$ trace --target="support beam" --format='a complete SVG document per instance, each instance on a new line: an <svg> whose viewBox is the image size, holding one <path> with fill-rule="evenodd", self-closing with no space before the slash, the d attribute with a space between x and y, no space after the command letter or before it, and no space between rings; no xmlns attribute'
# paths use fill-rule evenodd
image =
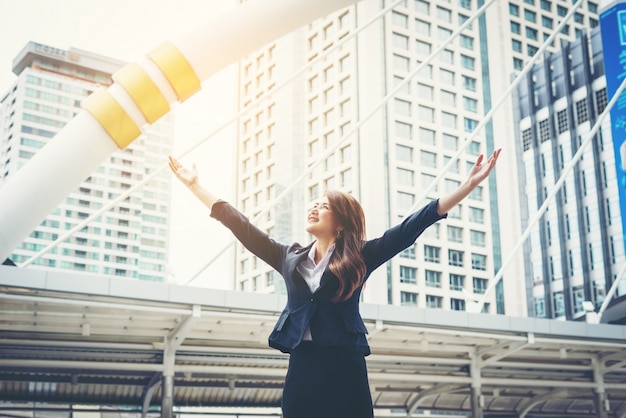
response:
<svg viewBox="0 0 626 418"><path fill-rule="evenodd" d="M422 391L412 400L408 403L407 408L407 417L412 416L415 411L418 407L422 400L427 397L441 394L453 392L459 389L465 387L462 385L445 383L443 384L438 384L433 386L428 389Z"/></svg>
<svg viewBox="0 0 626 418"><path fill-rule="evenodd" d="M531 411L533 407L543 402L555 399L559 399L566 398L572 396L573 391L569 389L561 388L559 389L555 389L550 392L527 400L521 403L517 408L518 414L518 418L525 418L527 414Z"/></svg>
<svg viewBox="0 0 626 418"><path fill-rule="evenodd" d="M592 358L593 374L595 386L594 390L595 396L594 403L597 418L607 418L607 412L610 408L606 393L606 389L604 383L604 374L603 361L596 357L597 358Z"/></svg>
<svg viewBox="0 0 626 418"><path fill-rule="evenodd" d="M161 379L162 375L159 371L159 373L154 374L147 386L143 388L142 395L143 400L142 405L142 418L146 418L150 407L151 400L155 392L161 384Z"/></svg>
<svg viewBox="0 0 626 418"><path fill-rule="evenodd" d="M176 328L165 338L164 347L162 385L161 418L172 418L173 414L175 364L176 350L180 347L191 330L200 317L202 312L200 305L193 305L191 316L186 316Z"/></svg>

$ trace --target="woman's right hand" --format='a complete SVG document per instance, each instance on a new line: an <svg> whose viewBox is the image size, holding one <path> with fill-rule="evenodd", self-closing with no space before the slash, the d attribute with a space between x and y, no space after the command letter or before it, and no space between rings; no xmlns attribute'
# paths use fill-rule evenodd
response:
<svg viewBox="0 0 626 418"><path fill-rule="evenodd" d="M195 163L189 168L184 166L177 160L171 156L169 156L169 165L171 170L182 183L189 187L197 183L198 179L198 174L197 169Z"/></svg>

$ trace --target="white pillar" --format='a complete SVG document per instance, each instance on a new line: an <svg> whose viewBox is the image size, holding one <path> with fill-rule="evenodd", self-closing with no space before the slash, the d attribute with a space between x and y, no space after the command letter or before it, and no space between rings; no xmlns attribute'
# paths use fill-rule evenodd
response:
<svg viewBox="0 0 626 418"><path fill-rule="evenodd" d="M169 111L169 103L185 100L199 90L201 82L238 59L283 35L341 8L354 4L356 0L251 0L242 3L219 15L178 41L165 43L148 55L148 60L140 64L129 64L114 76L115 83L105 91L97 91L87 101L86 109L74 119L0 189L0 260L4 260L42 220L47 215L115 150L126 146L140 135L142 127L157 120Z"/></svg>

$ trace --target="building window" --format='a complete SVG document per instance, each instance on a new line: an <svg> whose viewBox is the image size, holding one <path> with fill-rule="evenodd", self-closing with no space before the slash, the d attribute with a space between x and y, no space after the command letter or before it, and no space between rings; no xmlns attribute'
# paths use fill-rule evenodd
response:
<svg viewBox="0 0 626 418"><path fill-rule="evenodd" d="M407 101L395 98L394 103L394 109L397 114L404 116L410 116L411 114L411 103Z"/></svg>
<svg viewBox="0 0 626 418"><path fill-rule="evenodd" d="M421 165L425 167L436 168L436 154L434 153L429 152L425 151L421 151L420 154L420 161Z"/></svg>
<svg viewBox="0 0 626 418"><path fill-rule="evenodd" d="M400 283L416 284L417 269L412 267L402 266L400 266Z"/></svg>
<svg viewBox="0 0 626 418"><path fill-rule="evenodd" d="M521 41L514 39L510 42L512 42L512 49L514 52L518 52L521 53L522 51L522 45Z"/></svg>
<svg viewBox="0 0 626 418"><path fill-rule="evenodd" d="M425 284L427 287L440 288L441 286L441 272L426 270L425 273Z"/></svg>
<svg viewBox="0 0 626 418"><path fill-rule="evenodd" d="M439 263L440 261L440 249L441 248L437 247L426 245L425 244L424 249L424 258L426 262Z"/></svg>
<svg viewBox="0 0 626 418"><path fill-rule="evenodd" d="M473 277L473 293L476 294L483 294L486 292L487 286L487 279Z"/></svg>
<svg viewBox="0 0 626 418"><path fill-rule="evenodd" d="M545 300L544 296L538 296L534 298L535 314L536 317L545 317Z"/></svg>
<svg viewBox="0 0 626 418"><path fill-rule="evenodd" d="M513 66L515 70L521 70L523 67L523 62L521 59L517 58L513 58Z"/></svg>
<svg viewBox="0 0 626 418"><path fill-rule="evenodd" d="M414 7L417 12L422 13L427 15L430 14L430 3L426 1L422 0L415 0L414 3Z"/></svg>
<svg viewBox="0 0 626 418"><path fill-rule="evenodd" d="M511 21L510 24L510 29L513 34L521 34L521 25L517 22Z"/></svg>
<svg viewBox="0 0 626 418"><path fill-rule="evenodd" d="M448 112L442 112L441 116L442 120L442 125L445 127L449 128L456 129L457 123L456 115Z"/></svg>
<svg viewBox="0 0 626 418"><path fill-rule="evenodd" d="M540 6L542 10L551 11L552 4L551 1L547 0L540 0Z"/></svg>
<svg viewBox="0 0 626 418"><path fill-rule="evenodd" d="M459 0L459 5L463 8L468 9L466 10L471 10L471 0Z"/></svg>
<svg viewBox="0 0 626 418"><path fill-rule="evenodd" d="M431 44L418 40L417 39L415 44L416 50L417 55L428 56L431 52Z"/></svg>
<svg viewBox="0 0 626 418"><path fill-rule="evenodd" d="M481 224L485 223L484 222L484 209L472 207L470 207L470 222Z"/></svg>
<svg viewBox="0 0 626 418"><path fill-rule="evenodd" d="M444 105L453 107L456 106L456 94L452 92L445 90L441 90L441 104L445 104Z"/></svg>
<svg viewBox="0 0 626 418"><path fill-rule="evenodd" d="M412 126L413 125L402 122L396 121L395 124L395 133L398 138L411 139L412 139Z"/></svg>
<svg viewBox="0 0 626 418"><path fill-rule="evenodd" d="M417 19L415 19L415 29L417 34L425 35L426 36L430 36L430 23Z"/></svg>
<svg viewBox="0 0 626 418"><path fill-rule="evenodd" d="M527 129L522 132L522 138L523 150L526 151L530 149L532 144L532 133L531 129Z"/></svg>
<svg viewBox="0 0 626 418"><path fill-rule="evenodd" d="M411 170L401 168L397 168L397 181L399 185L411 187L414 186L414 172Z"/></svg>
<svg viewBox="0 0 626 418"><path fill-rule="evenodd" d="M463 290L464 286L464 276L462 275L454 274L450 274L449 278L450 290L461 291Z"/></svg>
<svg viewBox="0 0 626 418"><path fill-rule="evenodd" d="M417 304L417 294L412 292L406 292L402 291L400 295L401 297L401 301L400 301L402 306L416 306Z"/></svg>
<svg viewBox="0 0 626 418"><path fill-rule="evenodd" d="M441 308L442 306L442 297L431 295L426 295L426 306L429 308Z"/></svg>
<svg viewBox="0 0 626 418"><path fill-rule="evenodd" d="M549 124L547 119L539 122L539 129L540 139L541 143L549 141L550 139Z"/></svg>
<svg viewBox="0 0 626 418"><path fill-rule="evenodd" d="M473 230L470 230L470 239L471 245L479 246L481 247L485 247L485 236L486 236L485 232Z"/></svg>
<svg viewBox="0 0 626 418"><path fill-rule="evenodd" d="M509 3L509 11L510 15L515 16L519 16L519 6L516 5L512 3Z"/></svg>
<svg viewBox="0 0 626 418"><path fill-rule="evenodd" d="M566 132L568 129L568 123L567 110L563 109L565 110L558 111L557 114L557 125L558 133L560 134Z"/></svg>
<svg viewBox="0 0 626 418"><path fill-rule="evenodd" d="M561 317L565 315L565 307L563 294L562 290L553 294L554 315L556 317Z"/></svg>
<svg viewBox="0 0 626 418"><path fill-rule="evenodd" d="M598 113L602 113L605 109L608 103L607 92L606 88L597 91L596 94L596 104Z"/></svg>
<svg viewBox="0 0 626 418"><path fill-rule="evenodd" d="M432 123L434 122L434 109L430 107L419 105L418 108L418 118L420 121Z"/></svg>
<svg viewBox="0 0 626 418"><path fill-rule="evenodd" d="M574 312L577 313L583 312L584 291L582 286L574 286L572 289L574 305Z"/></svg>
<svg viewBox="0 0 626 418"><path fill-rule="evenodd" d="M459 227L450 226L448 225L447 229L448 241L452 242L456 242L459 243L463 241L463 239L462 235L463 229Z"/></svg>
<svg viewBox="0 0 626 418"><path fill-rule="evenodd" d="M436 11L436 15L438 19L448 23L451 23L452 18L452 14L450 10L439 6L437 6Z"/></svg>
<svg viewBox="0 0 626 418"><path fill-rule="evenodd" d="M470 118L464 118L464 125L465 131L469 133L473 132L476 128L478 124L478 121Z"/></svg>
<svg viewBox="0 0 626 418"><path fill-rule="evenodd" d="M438 26L437 29L437 38L442 41L446 41L452 34L452 31L446 28L445 28Z"/></svg>
<svg viewBox="0 0 626 418"><path fill-rule="evenodd" d="M535 40L535 42L538 38L538 31L535 29L526 27L526 38L530 40Z"/></svg>
<svg viewBox="0 0 626 418"><path fill-rule="evenodd" d="M542 16L542 26L546 28L551 29L553 28L553 19L545 16Z"/></svg>
<svg viewBox="0 0 626 418"><path fill-rule="evenodd" d="M401 258L412 259L416 259L416 246L415 244L410 246L401 252L400 255Z"/></svg>
<svg viewBox="0 0 626 418"><path fill-rule="evenodd" d="M464 105L464 109L467 111L475 113L477 112L478 103L477 100L470 98L464 96L463 99Z"/></svg>
<svg viewBox="0 0 626 418"><path fill-rule="evenodd" d="M474 38L466 35L461 35L460 38L460 46L463 48L473 50L473 46Z"/></svg>
<svg viewBox="0 0 626 418"><path fill-rule="evenodd" d="M396 158L398 161L407 162L413 162L413 154L412 156L413 149L410 147L402 145L396 145Z"/></svg>
<svg viewBox="0 0 626 418"><path fill-rule="evenodd" d="M583 99L577 102L576 103L576 110L577 120L579 124L589 120L587 105L586 100L587 99Z"/></svg>
<svg viewBox="0 0 626 418"><path fill-rule="evenodd" d="M557 5L557 12L558 16L563 17L567 15L567 13L568 9L566 7L559 5Z"/></svg>
<svg viewBox="0 0 626 418"><path fill-rule="evenodd" d="M476 79L466 76L462 76L464 88L467 90L472 91L476 91Z"/></svg>
<svg viewBox="0 0 626 418"><path fill-rule="evenodd" d="M487 258L486 255L476 254L472 253L472 269L477 270L486 271L486 262Z"/></svg>
<svg viewBox="0 0 626 418"><path fill-rule="evenodd" d="M461 54L461 59L462 67L469 70L473 71L475 68L475 59L471 57Z"/></svg>
<svg viewBox="0 0 626 418"><path fill-rule="evenodd" d="M449 260L448 260L450 265L453 266L463 267L463 253L462 251L454 250L449 250Z"/></svg>
<svg viewBox="0 0 626 418"><path fill-rule="evenodd" d="M451 298L450 301L450 309L453 310L460 311L464 311L465 309L465 301L461 299Z"/></svg>
<svg viewBox="0 0 626 418"><path fill-rule="evenodd" d="M394 11L392 14L392 21L394 25L404 28L408 28L408 16L404 14L400 13Z"/></svg>
<svg viewBox="0 0 626 418"><path fill-rule="evenodd" d="M408 72L409 70L409 62L410 62L408 58L400 55L394 54L393 57L393 68L399 71ZM310 89L313 90L313 88Z"/></svg>
<svg viewBox="0 0 626 418"><path fill-rule="evenodd" d="M526 21L533 22L533 23L536 22L536 13L532 11L525 9L524 12L524 17Z"/></svg>
<svg viewBox="0 0 626 418"><path fill-rule="evenodd" d="M456 151L458 147L458 137L448 134L443 133L445 134L442 134L443 146L445 149L452 150Z"/></svg>
<svg viewBox="0 0 626 418"><path fill-rule="evenodd" d="M392 42L393 46L401 49L408 50L408 45L409 39L407 36L399 34L394 32L392 35Z"/></svg>
<svg viewBox="0 0 626 418"><path fill-rule="evenodd" d="M432 100L433 98L433 87L425 84L419 83L417 85L417 94L419 98L423 99Z"/></svg>
<svg viewBox="0 0 626 418"><path fill-rule="evenodd" d="M428 145L435 145L435 132L432 130L424 128L419 128L419 137L420 143L422 143Z"/></svg>
<svg viewBox="0 0 626 418"><path fill-rule="evenodd" d="M454 72L448 70L442 69L440 69L440 81L445 84L452 85L454 85Z"/></svg>

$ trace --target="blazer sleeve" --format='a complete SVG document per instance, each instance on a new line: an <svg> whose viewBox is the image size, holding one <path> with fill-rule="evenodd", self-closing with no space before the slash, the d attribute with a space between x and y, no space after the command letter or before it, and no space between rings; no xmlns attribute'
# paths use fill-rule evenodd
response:
<svg viewBox="0 0 626 418"><path fill-rule="evenodd" d="M219 221L228 228L241 243L251 252L257 256L277 271L282 272L282 265L284 261L288 246L277 242L272 239L265 233L252 224L247 217L227 202L219 200L211 207L211 216Z"/></svg>
<svg viewBox="0 0 626 418"><path fill-rule="evenodd" d="M423 232L427 228L439 220L447 217L447 214L440 216L437 212L438 199L430 202L420 209L407 217L399 224L389 229L380 237L372 240L366 241L363 247L362 253L368 269L371 272L400 252L412 245Z"/></svg>

